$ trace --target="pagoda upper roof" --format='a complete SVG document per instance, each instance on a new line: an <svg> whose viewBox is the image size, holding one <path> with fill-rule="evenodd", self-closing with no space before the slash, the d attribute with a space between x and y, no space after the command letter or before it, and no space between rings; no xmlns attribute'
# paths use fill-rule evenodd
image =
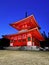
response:
<svg viewBox="0 0 49 65"><path fill-rule="evenodd" d="M27 29L31 29L36 27L40 28L40 27L35 19L33 15L29 16L28 17L16 22L15 22L9 25L18 30Z"/></svg>

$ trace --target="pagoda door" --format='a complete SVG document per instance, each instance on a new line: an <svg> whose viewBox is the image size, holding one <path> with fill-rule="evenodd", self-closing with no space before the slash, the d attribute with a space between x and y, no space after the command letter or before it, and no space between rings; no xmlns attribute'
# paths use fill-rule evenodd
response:
<svg viewBox="0 0 49 65"><path fill-rule="evenodd" d="M32 46L32 38L31 34L28 34L27 37L27 46Z"/></svg>

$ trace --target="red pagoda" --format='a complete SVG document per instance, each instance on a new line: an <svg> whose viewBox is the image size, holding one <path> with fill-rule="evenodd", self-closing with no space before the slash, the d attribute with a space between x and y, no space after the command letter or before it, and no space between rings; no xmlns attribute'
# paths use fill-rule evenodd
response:
<svg viewBox="0 0 49 65"><path fill-rule="evenodd" d="M40 27L36 21L33 15L29 16L17 22L15 22L9 25L11 26L17 30L18 30L18 33L14 34L7 35L3 36L8 39L10 39L10 46L15 46L13 47L18 46L31 46L35 47L33 46L40 47L40 41L43 41L44 39L44 38L41 34L39 30L40 30Z"/></svg>

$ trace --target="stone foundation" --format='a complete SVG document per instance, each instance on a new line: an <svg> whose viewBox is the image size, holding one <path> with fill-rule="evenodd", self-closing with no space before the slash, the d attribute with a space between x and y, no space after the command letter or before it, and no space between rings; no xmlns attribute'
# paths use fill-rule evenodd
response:
<svg viewBox="0 0 49 65"><path fill-rule="evenodd" d="M19 50L40 50L39 47L35 46L24 46L19 48L21 49Z"/></svg>
<svg viewBox="0 0 49 65"><path fill-rule="evenodd" d="M6 49L9 50L7 49L12 50L38 50L36 51L40 50L40 48L36 46L24 46L20 47L8 47L4 48Z"/></svg>

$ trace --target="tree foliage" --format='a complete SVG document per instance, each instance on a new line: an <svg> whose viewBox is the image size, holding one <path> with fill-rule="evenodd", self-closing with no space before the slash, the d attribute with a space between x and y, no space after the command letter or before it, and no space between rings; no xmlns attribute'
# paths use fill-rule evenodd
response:
<svg viewBox="0 0 49 65"><path fill-rule="evenodd" d="M3 39L0 39L0 48L7 47L9 46L10 42L10 40L5 38L1 38Z"/></svg>

